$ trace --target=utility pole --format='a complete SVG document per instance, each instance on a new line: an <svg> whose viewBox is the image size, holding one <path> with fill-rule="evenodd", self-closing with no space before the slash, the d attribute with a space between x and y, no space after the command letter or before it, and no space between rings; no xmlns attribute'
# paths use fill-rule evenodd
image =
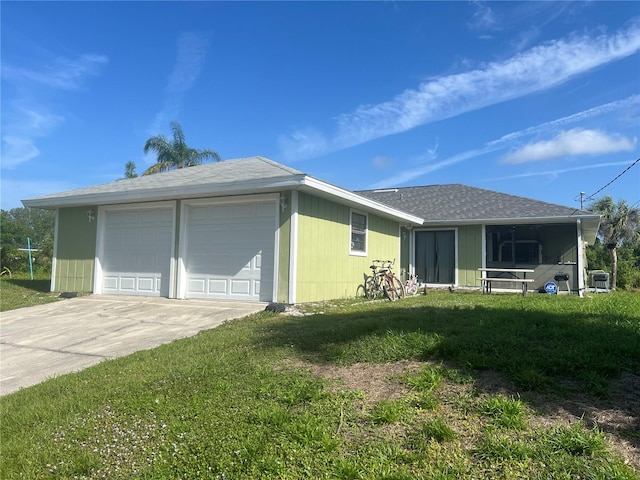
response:
<svg viewBox="0 0 640 480"><path fill-rule="evenodd" d="M583 204L585 192L580 192L580 209L583 210Z"/></svg>

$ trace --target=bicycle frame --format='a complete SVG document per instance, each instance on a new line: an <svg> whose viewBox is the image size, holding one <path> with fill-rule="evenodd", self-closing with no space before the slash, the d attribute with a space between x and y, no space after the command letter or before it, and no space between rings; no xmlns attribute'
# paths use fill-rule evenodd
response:
<svg viewBox="0 0 640 480"><path fill-rule="evenodd" d="M366 278L364 287L365 291L365 296L371 300L379 296L384 296L393 301L399 298L404 298L405 294L404 287L400 281L392 271L395 261L385 260L373 260L371 267L372 275Z"/></svg>

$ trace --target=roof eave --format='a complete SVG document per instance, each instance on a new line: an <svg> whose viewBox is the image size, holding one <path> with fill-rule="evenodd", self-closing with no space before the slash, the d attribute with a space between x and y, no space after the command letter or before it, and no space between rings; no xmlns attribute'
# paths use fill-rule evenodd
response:
<svg viewBox="0 0 640 480"><path fill-rule="evenodd" d="M70 195L66 197L41 197L22 200L24 207L52 209L67 207L109 205L117 204L149 202L181 199L264 193L287 190L299 189L361 209L371 211L391 219L413 225L419 225L423 224L423 219L412 214L396 209L341 188L316 179L305 174L263 179L245 182L236 182L208 184L175 188L165 187L149 189L89 194Z"/></svg>
<svg viewBox="0 0 640 480"><path fill-rule="evenodd" d="M307 190L318 195L331 199L338 199L343 203L355 208L372 211L384 217L410 225L415 226L423 225L424 219L410 213L397 209L347 190L317 179L313 177L306 176L300 189Z"/></svg>
<svg viewBox="0 0 640 480"><path fill-rule="evenodd" d="M585 213L568 216L530 217L506 218L497 219L493 218L485 219L443 220L425 220L422 226L427 227L431 227L445 225L450 226L463 225L494 224L492 225L509 224L521 224L542 223L547 224L576 223L579 221L581 225L583 240L591 244L595 242L600 224L601 216L597 214L586 214Z"/></svg>
<svg viewBox="0 0 640 480"><path fill-rule="evenodd" d="M181 199L245 194L255 192L262 193L294 188L301 184L304 175L291 176L263 179L255 181L208 184L175 188L163 187L150 189L79 195L71 195L67 197L41 197L22 200L24 207L49 208L107 205L130 203L159 201Z"/></svg>

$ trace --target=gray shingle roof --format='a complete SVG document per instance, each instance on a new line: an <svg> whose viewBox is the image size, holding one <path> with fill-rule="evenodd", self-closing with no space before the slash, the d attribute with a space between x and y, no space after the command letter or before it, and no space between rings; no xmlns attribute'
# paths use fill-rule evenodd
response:
<svg viewBox="0 0 640 480"><path fill-rule="evenodd" d="M459 184L437 185L376 190L356 191L361 195L396 208L412 213L425 219L425 223L443 221L461 221L499 219L509 220L515 219L563 217L563 218L586 215L593 216L593 213L559 205L527 198Z"/></svg>
<svg viewBox="0 0 640 480"><path fill-rule="evenodd" d="M263 193L275 193L293 189L321 196L357 208L363 208L395 220L417 224L421 223L421 219L409 214L309 176L300 171L283 165L263 157L248 157L186 168L168 172L120 180L109 183L23 200L23 204L28 207L46 208L133 203L142 202Z"/></svg>
<svg viewBox="0 0 640 480"><path fill-rule="evenodd" d="M123 179L105 184L82 188L29 199L24 201L27 206L50 202L69 200L75 198L83 202L91 202L93 198L103 200L105 195L115 198L120 196L120 202L128 196L141 197L162 191L173 192L177 198L184 192L196 190L200 187L208 189L213 192L222 186L231 187L235 185L279 179L291 179L304 175L304 173L277 163L264 157L257 156L245 158L230 160L128 179Z"/></svg>

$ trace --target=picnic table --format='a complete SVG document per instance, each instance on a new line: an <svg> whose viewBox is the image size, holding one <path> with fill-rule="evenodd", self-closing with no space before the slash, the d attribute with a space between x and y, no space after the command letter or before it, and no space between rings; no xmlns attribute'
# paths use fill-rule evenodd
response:
<svg viewBox="0 0 640 480"><path fill-rule="evenodd" d="M534 279L526 278L527 273L533 273L536 271L532 269L506 268L479 268L481 275L480 279L481 281L483 294L492 294L492 283L520 283L521 285L522 295L525 296L528 289L528 284L534 282ZM500 276L488 276L487 273L493 273Z"/></svg>

